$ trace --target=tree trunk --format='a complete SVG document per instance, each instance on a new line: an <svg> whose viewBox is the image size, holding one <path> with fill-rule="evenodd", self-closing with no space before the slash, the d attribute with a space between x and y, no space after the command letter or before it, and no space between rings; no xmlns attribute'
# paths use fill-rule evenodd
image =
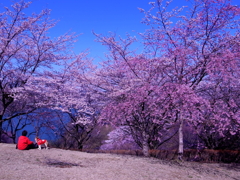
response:
<svg viewBox="0 0 240 180"><path fill-rule="evenodd" d="M83 149L83 145L82 142L78 141L77 144L77 146L78 150L82 150Z"/></svg>
<svg viewBox="0 0 240 180"><path fill-rule="evenodd" d="M16 133L15 132L12 136L13 142L15 145L17 141L16 140Z"/></svg>
<svg viewBox="0 0 240 180"><path fill-rule="evenodd" d="M0 143L2 143L2 135L3 129L2 128L3 124L4 123L0 122Z"/></svg>
<svg viewBox="0 0 240 180"><path fill-rule="evenodd" d="M146 132L143 132L143 137L142 148L143 154L145 157L149 157L149 144L148 143L149 135L146 134Z"/></svg>
<svg viewBox="0 0 240 180"><path fill-rule="evenodd" d="M180 119L179 134L179 143L178 156L179 160L184 160L182 159L183 157L183 120Z"/></svg>

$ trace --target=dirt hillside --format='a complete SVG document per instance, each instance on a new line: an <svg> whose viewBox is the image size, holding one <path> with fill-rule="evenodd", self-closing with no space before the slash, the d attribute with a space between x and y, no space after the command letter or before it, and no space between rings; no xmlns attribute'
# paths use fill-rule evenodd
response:
<svg viewBox="0 0 240 180"><path fill-rule="evenodd" d="M57 180L132 180L229 180L240 180L240 167L236 165L226 164L212 164L189 162L181 162L171 161L173 162L162 161L158 159L150 158L138 157L126 155L101 154L80 152L60 149L40 150L36 149L24 151L15 149L15 145L0 143L0 180L28 180L37 179L48 180L52 179Z"/></svg>

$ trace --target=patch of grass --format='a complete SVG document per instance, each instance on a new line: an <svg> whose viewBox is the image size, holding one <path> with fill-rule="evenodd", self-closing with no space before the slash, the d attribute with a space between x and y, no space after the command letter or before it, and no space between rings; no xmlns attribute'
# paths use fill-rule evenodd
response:
<svg viewBox="0 0 240 180"><path fill-rule="evenodd" d="M56 167L61 168L69 168L75 166L80 166L78 164L74 163L60 161L54 160L48 160L46 163L47 165Z"/></svg>

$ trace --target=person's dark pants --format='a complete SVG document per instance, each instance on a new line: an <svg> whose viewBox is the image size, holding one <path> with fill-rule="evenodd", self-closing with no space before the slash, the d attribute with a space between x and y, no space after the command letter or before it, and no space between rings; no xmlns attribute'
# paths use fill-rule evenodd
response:
<svg viewBox="0 0 240 180"><path fill-rule="evenodd" d="M37 148L35 144L34 143L29 145L28 145L26 149L24 150L35 149Z"/></svg>
<svg viewBox="0 0 240 180"><path fill-rule="evenodd" d="M38 148L38 146L37 145L33 143L33 144L28 145L25 150L34 149ZM18 149L17 145L18 146L16 143L16 149Z"/></svg>

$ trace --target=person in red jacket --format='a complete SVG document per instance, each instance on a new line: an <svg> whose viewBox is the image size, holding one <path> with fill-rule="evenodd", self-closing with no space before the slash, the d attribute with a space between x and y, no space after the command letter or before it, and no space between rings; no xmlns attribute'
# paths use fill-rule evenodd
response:
<svg viewBox="0 0 240 180"><path fill-rule="evenodd" d="M26 136L28 132L25 130L22 132L22 136L19 137L17 147L19 150L25 150L34 149L35 147L34 143L27 137Z"/></svg>

